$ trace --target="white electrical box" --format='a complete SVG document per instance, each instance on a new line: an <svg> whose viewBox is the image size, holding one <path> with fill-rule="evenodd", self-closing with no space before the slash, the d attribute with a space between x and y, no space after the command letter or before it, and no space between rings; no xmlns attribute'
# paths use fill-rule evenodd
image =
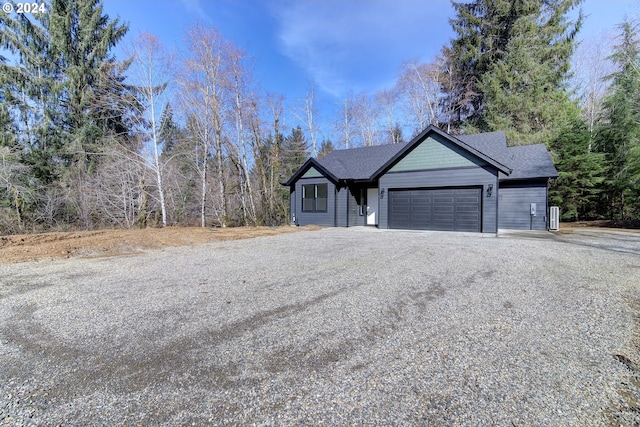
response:
<svg viewBox="0 0 640 427"><path fill-rule="evenodd" d="M550 212L549 229L552 231L558 231L559 229L559 207L555 206L551 206L553 207L550 207Z"/></svg>
<svg viewBox="0 0 640 427"><path fill-rule="evenodd" d="M536 216L536 203L531 203L530 206L530 215L532 216Z"/></svg>

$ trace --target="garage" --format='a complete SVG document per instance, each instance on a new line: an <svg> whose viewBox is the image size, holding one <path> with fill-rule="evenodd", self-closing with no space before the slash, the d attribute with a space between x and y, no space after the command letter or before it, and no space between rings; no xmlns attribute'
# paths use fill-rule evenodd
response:
<svg viewBox="0 0 640 427"><path fill-rule="evenodd" d="M389 228L449 231L481 232L481 187L467 187L465 188L409 189L403 189L389 190Z"/></svg>

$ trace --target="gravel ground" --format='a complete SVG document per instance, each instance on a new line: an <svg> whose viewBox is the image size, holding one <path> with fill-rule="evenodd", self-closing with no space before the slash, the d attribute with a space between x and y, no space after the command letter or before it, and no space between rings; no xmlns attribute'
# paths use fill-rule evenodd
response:
<svg viewBox="0 0 640 427"><path fill-rule="evenodd" d="M387 231L357 229L331 229L157 251L124 257L35 262L0 265L0 425L396 425L585 426L640 425L639 287L640 257L636 254L543 233L499 237L451 233Z"/></svg>

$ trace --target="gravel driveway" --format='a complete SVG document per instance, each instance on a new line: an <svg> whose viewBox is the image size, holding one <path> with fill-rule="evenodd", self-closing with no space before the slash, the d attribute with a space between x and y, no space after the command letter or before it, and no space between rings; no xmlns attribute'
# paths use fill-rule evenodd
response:
<svg viewBox="0 0 640 427"><path fill-rule="evenodd" d="M640 425L638 322L640 255L539 232L499 237L452 233L387 231L356 228L332 229L156 251L125 257L62 260L0 265L0 424L19 425L441 425L539 426Z"/></svg>

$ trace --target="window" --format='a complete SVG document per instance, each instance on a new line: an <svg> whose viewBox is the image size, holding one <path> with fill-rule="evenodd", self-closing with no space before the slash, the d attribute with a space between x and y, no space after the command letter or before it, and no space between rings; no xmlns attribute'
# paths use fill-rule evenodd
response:
<svg viewBox="0 0 640 427"><path fill-rule="evenodd" d="M302 196L303 200L302 207L303 212L327 212L327 206L328 188L327 184L306 184L302 186Z"/></svg>

